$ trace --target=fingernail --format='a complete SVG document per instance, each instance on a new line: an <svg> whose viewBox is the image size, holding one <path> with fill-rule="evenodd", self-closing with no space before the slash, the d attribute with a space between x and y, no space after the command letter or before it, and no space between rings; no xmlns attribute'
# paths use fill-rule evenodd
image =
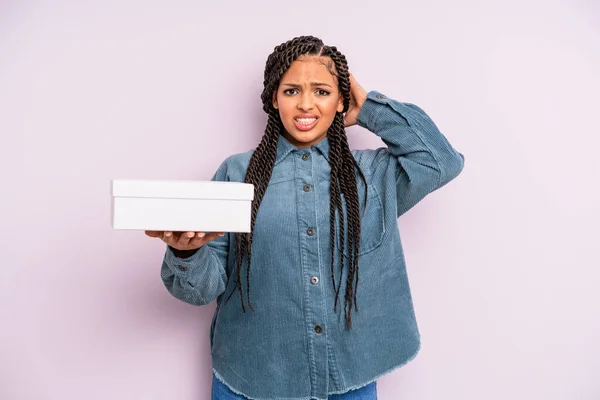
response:
<svg viewBox="0 0 600 400"><path fill-rule="evenodd" d="M172 233L170 232L165 232L165 236L168 237L170 237Z"/></svg>
<svg viewBox="0 0 600 400"><path fill-rule="evenodd" d="M221 237L225 236L225 233L220 233L219 236Z"/></svg>
<svg viewBox="0 0 600 400"><path fill-rule="evenodd" d="M187 235L187 237L191 238L194 237L195 234L192 232L188 232Z"/></svg>
<svg viewBox="0 0 600 400"><path fill-rule="evenodd" d="M205 236L205 233L201 232L198 232L197 235L200 239L201 238Z"/></svg>

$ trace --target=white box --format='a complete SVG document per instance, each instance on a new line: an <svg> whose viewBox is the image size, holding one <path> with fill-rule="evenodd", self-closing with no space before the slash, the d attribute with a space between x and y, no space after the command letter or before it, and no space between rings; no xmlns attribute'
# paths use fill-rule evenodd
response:
<svg viewBox="0 0 600 400"><path fill-rule="evenodd" d="M112 180L112 228L120 230L184 231L206 232L251 232L251 206L254 195L254 188L252 184L233 182L197 181L120 180L119 180Z"/></svg>

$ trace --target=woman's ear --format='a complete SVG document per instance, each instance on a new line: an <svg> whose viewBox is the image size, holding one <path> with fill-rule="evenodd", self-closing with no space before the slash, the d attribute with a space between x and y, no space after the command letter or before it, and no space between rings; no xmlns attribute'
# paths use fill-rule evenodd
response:
<svg viewBox="0 0 600 400"><path fill-rule="evenodd" d="M339 95L338 104L336 110L341 113L343 110L344 106L343 102L343 98L342 94Z"/></svg>
<svg viewBox="0 0 600 400"><path fill-rule="evenodd" d="M276 90L275 92L274 90L272 101L273 107L276 109L278 109L277 94Z"/></svg>

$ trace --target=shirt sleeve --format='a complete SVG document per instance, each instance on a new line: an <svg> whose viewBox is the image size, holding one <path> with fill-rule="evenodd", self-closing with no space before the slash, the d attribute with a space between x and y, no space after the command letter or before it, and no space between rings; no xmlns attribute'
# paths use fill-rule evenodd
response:
<svg viewBox="0 0 600 400"><path fill-rule="evenodd" d="M203 305L208 304L225 291L227 276L226 268L228 260L229 244L231 233L226 233L225 235L207 243L197 250L180 251L167 246L161 269L161 278L167 289L173 296L185 302L195 305ZM227 168L224 162L212 178L213 181L222 181L227 180Z"/></svg>
<svg viewBox="0 0 600 400"><path fill-rule="evenodd" d="M179 250L170 246L168 246L169 250L171 250L176 257L184 259L184 258L188 258L195 254L198 250L199 249L187 250Z"/></svg>
<svg viewBox="0 0 600 400"><path fill-rule="evenodd" d="M384 168L392 168L394 172L396 190L397 212L398 217L410 209L428 194L440 188L459 175L464 166L464 156L456 151L427 114L418 106L393 100L376 91L370 91L358 114L358 124L379 136L388 147L366 153L363 161L367 161L365 166L374 170ZM362 167L366 163L358 162Z"/></svg>

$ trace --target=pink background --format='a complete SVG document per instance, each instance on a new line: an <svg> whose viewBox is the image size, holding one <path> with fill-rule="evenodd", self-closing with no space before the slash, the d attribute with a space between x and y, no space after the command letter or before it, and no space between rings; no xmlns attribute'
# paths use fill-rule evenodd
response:
<svg viewBox="0 0 600 400"><path fill-rule="evenodd" d="M600 200L598 176L600 65L600 7L592 1L454 1L322 2L319 6L309 2L215 2L208 7L199 1L11 1L0 1L0 146L2 271L0 275L0 400L209 399L211 374L208 335L214 304L197 308L170 297L158 276L164 246L140 233L113 231L110 226L110 180L115 178L208 179L226 155L251 149L262 134L265 120L259 100L264 62L274 46L298 34L315 34L346 53L352 71L363 86L423 107L467 160L461 177L424 200L400 220L423 347L413 363L379 380L380 399L502 400L506 399L583 400L600 399L600 262L597 249ZM353 148L381 146L381 140L361 128L348 130Z"/></svg>

